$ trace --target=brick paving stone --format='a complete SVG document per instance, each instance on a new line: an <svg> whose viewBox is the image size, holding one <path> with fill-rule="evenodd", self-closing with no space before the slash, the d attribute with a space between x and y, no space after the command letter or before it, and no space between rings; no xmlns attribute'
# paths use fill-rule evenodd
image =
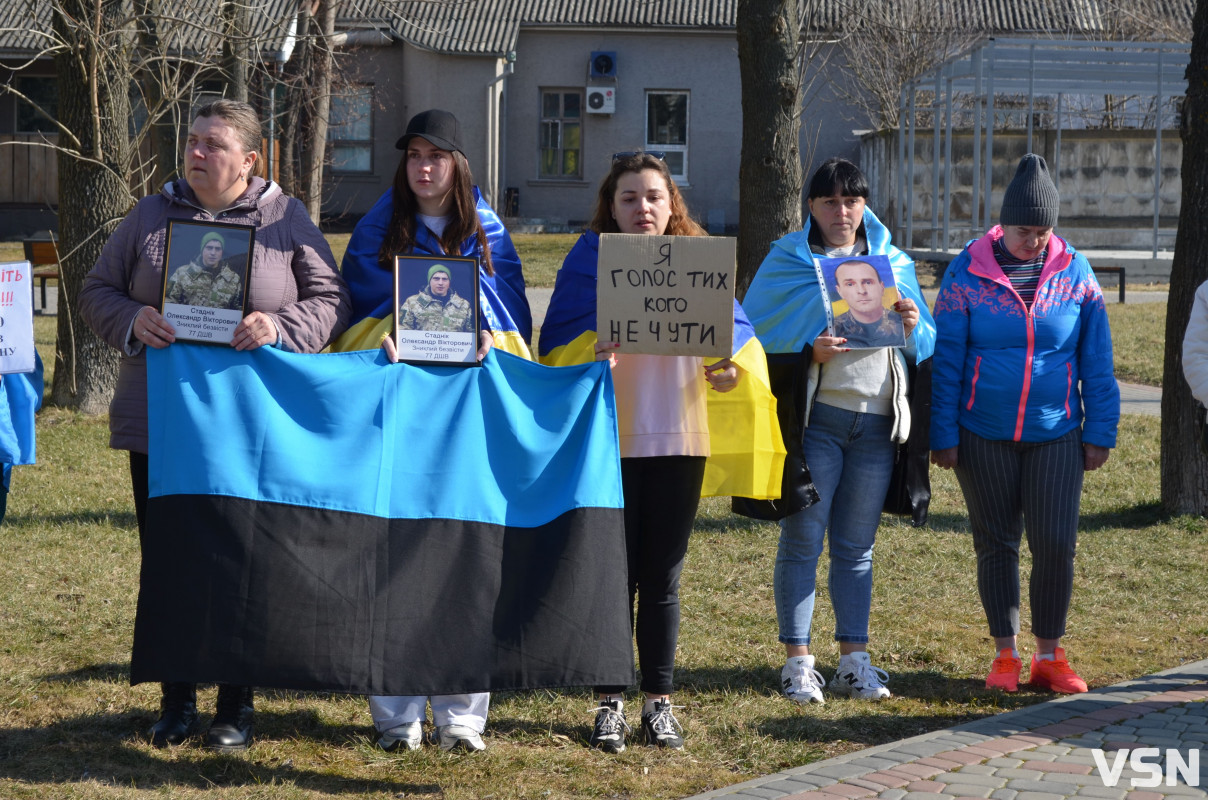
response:
<svg viewBox="0 0 1208 800"><path fill-rule="evenodd" d="M867 779L867 775L861 778L854 778L845 780L842 784L863 788L868 790L873 794L877 794L888 787L884 784L875 782Z"/></svg>
<svg viewBox="0 0 1208 800"><path fill-rule="evenodd" d="M1000 777L1010 780L1037 780L1041 779L1041 774L1034 770L1026 770L1018 768L999 768L995 774Z"/></svg>
<svg viewBox="0 0 1208 800"><path fill-rule="evenodd" d="M947 770L916 762L909 764L903 764L893 768L891 772L909 774L919 778L929 778Z"/></svg>
<svg viewBox="0 0 1208 800"><path fill-rule="evenodd" d="M878 771L862 776L862 780L874 783L880 784L884 787L893 788L900 788L917 779L917 776L909 776L885 770L887 771Z"/></svg>
<svg viewBox="0 0 1208 800"><path fill-rule="evenodd" d="M1014 790L1004 788L1002 789L998 789L991 793L991 800L1014 800L1018 793Z"/></svg>
<svg viewBox="0 0 1208 800"><path fill-rule="evenodd" d="M934 754L933 758L944 759L962 764L975 764L987 760L985 756L970 752L966 749L963 748L941 752Z"/></svg>
<svg viewBox="0 0 1208 800"><path fill-rule="evenodd" d="M891 788L883 791L877 796L881 800L900 800L908 793L904 790L899 788Z"/></svg>
<svg viewBox="0 0 1208 800"><path fill-rule="evenodd" d="M780 773L779 775L792 778L793 780L816 787L827 785L835 782L835 779L814 774L812 770L820 766L825 766L824 762L791 769Z"/></svg>
<svg viewBox="0 0 1208 800"><path fill-rule="evenodd" d="M1050 761L1055 761L1060 757L1068 757L1068 754L1063 756L1050 752L1045 752L1038 749L1034 749L1027 751L1021 751L1014 754L1023 760Z"/></svg>
<svg viewBox="0 0 1208 800"><path fill-rule="evenodd" d="M951 749L951 746L944 742L934 739L908 743L900 745L894 748L897 752L909 753L921 757L929 757Z"/></svg>
<svg viewBox="0 0 1208 800"><path fill-rule="evenodd" d="M816 791L818 786L793 778L783 778L776 780L771 780L765 783L760 784L759 788L778 792L781 794L789 794Z"/></svg>
<svg viewBox="0 0 1208 800"><path fill-rule="evenodd" d="M907 761L904 757L900 759L886 758L880 754L870 756L863 756L858 758L854 758L846 762L853 765L866 767L872 770L887 769L892 768Z"/></svg>
<svg viewBox="0 0 1208 800"><path fill-rule="evenodd" d="M904 787L910 792L919 792L940 793L945 791L947 785L938 781L928 780L919 780L911 783Z"/></svg>
<svg viewBox="0 0 1208 800"><path fill-rule="evenodd" d="M1022 793L1029 792L1036 792L1056 794L1064 796L1069 785L1055 781L1032 779L1013 779L1007 782L1006 788L1016 789Z"/></svg>
<svg viewBox="0 0 1208 800"><path fill-rule="evenodd" d="M746 787L736 796L744 798L744 800L750 800L757 797L761 800L782 800L785 796L784 792L767 789L765 785L760 786Z"/></svg>
<svg viewBox="0 0 1208 800"><path fill-rule="evenodd" d="M1034 729L1033 733L1040 734L1049 735L1055 738L1061 738L1097 728L1093 723L1079 724L1066 721L1056 724L1048 725Z"/></svg>
<svg viewBox="0 0 1208 800"><path fill-rule="evenodd" d="M1132 791L1127 796L1127 800L1163 800L1163 795L1157 792L1141 791Z"/></svg>
<svg viewBox="0 0 1208 800"><path fill-rule="evenodd" d="M1097 775L1062 773L1045 773L1043 780L1056 784L1064 784L1070 787L1070 792L1074 791L1073 786L1090 785L1102 785L1102 779Z"/></svg>
<svg viewBox="0 0 1208 800"><path fill-rule="evenodd" d="M993 775L996 771L996 767L984 763L965 766L960 770L960 774Z"/></svg>
<svg viewBox="0 0 1208 800"><path fill-rule="evenodd" d="M926 757L917 759L915 763L922 765L935 767L945 771L965 766L963 762L959 762L936 756L934 757Z"/></svg>
<svg viewBox="0 0 1208 800"><path fill-rule="evenodd" d="M1002 755L1007 751L999 745L999 741L992 740L981 744L968 745L960 749L964 752L978 756L983 760L996 757Z"/></svg>
<svg viewBox="0 0 1208 800"><path fill-rule="evenodd" d="M1058 794L1054 794L1046 792L1024 791L1020 791L1015 800L1065 800L1065 796Z"/></svg>
<svg viewBox="0 0 1208 800"><path fill-rule="evenodd" d="M986 742L968 749L985 753L993 753L997 755L1003 755L1020 750L1019 742L1014 742L1008 739L999 739Z"/></svg>
<svg viewBox="0 0 1208 800"><path fill-rule="evenodd" d="M904 794L901 800L952 800L950 795L925 792L919 792L911 791Z"/></svg>
<svg viewBox="0 0 1208 800"><path fill-rule="evenodd" d="M984 800L989 797L994 789L990 787L985 786L954 784L949 784L944 793L951 793L956 798L980 798Z"/></svg>
<svg viewBox="0 0 1208 800"><path fill-rule="evenodd" d="M805 791L796 794L783 797L782 800L834 800L833 796L829 796L816 791ZM741 794L734 797L745 797ZM753 796L745 796L748 797L755 797Z"/></svg>
<svg viewBox="0 0 1208 800"><path fill-rule="evenodd" d="M1136 735L1136 726L1116 724L1103 727L1102 732L1109 734L1117 734Z"/></svg>
<svg viewBox="0 0 1208 800"><path fill-rule="evenodd" d="M849 778L858 777L867 774L870 770L864 767L843 763L839 763L820 767L816 769L812 770L811 774L832 778L838 780Z"/></svg>
<svg viewBox="0 0 1208 800"><path fill-rule="evenodd" d="M1049 744L1054 741L1054 737L1039 735L1030 732L1013 735L1007 738L1003 741L1019 744L1021 749L1028 749Z"/></svg>
<svg viewBox="0 0 1208 800"><path fill-rule="evenodd" d="M1174 786L1167 786L1164 782L1161 788L1161 792L1168 798L1172 796L1176 796L1180 798L1191 797L1203 798L1206 795L1204 789L1197 787L1190 787L1184 784L1180 783Z"/></svg>
<svg viewBox="0 0 1208 800"><path fill-rule="evenodd" d="M1055 762L1027 761L1019 768L1024 769L1030 769L1045 772L1063 772L1086 775L1091 771L1089 766L1059 761Z"/></svg>
<svg viewBox="0 0 1208 800"><path fill-rule="evenodd" d="M984 786L991 788L1001 788L1006 785L1008 779L999 777L997 774L983 775L963 771L946 773L935 776L934 781L950 784L962 784Z"/></svg>
<svg viewBox="0 0 1208 800"><path fill-rule="evenodd" d="M1126 790L1116 787L1108 787L1100 785L1093 785L1089 786L1080 786L1074 796L1079 797L1102 798L1102 800L1124 800L1127 793Z"/></svg>
<svg viewBox="0 0 1208 800"><path fill-rule="evenodd" d="M1035 752L1040 753L1050 753L1059 757L1064 756L1070 753L1072 748L1055 744L1051 744L1049 745L1043 745L1035 748Z"/></svg>
<svg viewBox="0 0 1208 800"><path fill-rule="evenodd" d="M997 770L1003 768L1017 768L1023 763L1022 759L1007 757L1004 756L987 761L985 766L993 767Z"/></svg>
<svg viewBox="0 0 1208 800"><path fill-rule="evenodd" d="M837 797L848 798L853 799L870 797L877 793L875 790L853 785L849 783L837 783L826 786L820 787L817 791L831 796L832 798Z"/></svg>

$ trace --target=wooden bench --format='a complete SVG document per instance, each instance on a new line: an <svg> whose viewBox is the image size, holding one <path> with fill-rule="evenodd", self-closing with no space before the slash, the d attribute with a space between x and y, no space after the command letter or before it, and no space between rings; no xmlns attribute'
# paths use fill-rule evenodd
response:
<svg viewBox="0 0 1208 800"><path fill-rule="evenodd" d="M46 284L49 279L60 283L60 275L57 246L56 242L52 240L23 240L25 259L31 263L32 269L31 275L33 280L39 281L41 308L34 307L34 314L44 313L47 306Z"/></svg>
<svg viewBox="0 0 1208 800"><path fill-rule="evenodd" d="M1121 305L1125 303L1126 277L1126 271L1124 267L1114 266L1096 266L1092 268L1096 274L1103 273L1107 273L1116 275L1118 280L1118 301Z"/></svg>

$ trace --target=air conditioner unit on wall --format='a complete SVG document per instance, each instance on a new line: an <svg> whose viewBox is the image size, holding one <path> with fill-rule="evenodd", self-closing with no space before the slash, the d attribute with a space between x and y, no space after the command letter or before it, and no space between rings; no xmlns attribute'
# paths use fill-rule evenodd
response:
<svg viewBox="0 0 1208 800"><path fill-rule="evenodd" d="M616 89L611 87L586 87L586 96L587 114L615 114L616 100Z"/></svg>

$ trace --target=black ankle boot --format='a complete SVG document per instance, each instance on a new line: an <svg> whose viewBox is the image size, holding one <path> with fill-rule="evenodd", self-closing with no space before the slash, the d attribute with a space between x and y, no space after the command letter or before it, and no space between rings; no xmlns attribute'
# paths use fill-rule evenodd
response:
<svg viewBox="0 0 1208 800"><path fill-rule="evenodd" d="M162 683L161 712L159 719L149 730L151 745L158 747L180 744L193 734L198 720L195 685L188 683Z"/></svg>
<svg viewBox="0 0 1208 800"><path fill-rule="evenodd" d="M205 744L207 748L223 751L237 751L246 749L250 745L252 738L254 709L253 688L245 686L219 685L216 712L206 736Z"/></svg>

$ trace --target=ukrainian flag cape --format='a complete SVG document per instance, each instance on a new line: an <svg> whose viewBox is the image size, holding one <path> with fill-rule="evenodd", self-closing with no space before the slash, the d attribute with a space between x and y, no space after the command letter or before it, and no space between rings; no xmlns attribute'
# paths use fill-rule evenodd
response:
<svg viewBox="0 0 1208 800"><path fill-rule="evenodd" d="M353 313L349 328L332 346L333 351L347 351L379 348L382 338L393 331L393 270L379 264L378 255L393 213L393 189L386 192L356 226L343 259L342 272L352 295ZM474 188L477 212L487 236L494 274L488 275L480 269L480 306L485 324L494 334L494 347L531 359L530 348L532 323L519 256L501 221ZM444 255L439 239L425 226L420 223L412 254ZM476 237L470 235L461 245L458 255L482 258Z"/></svg>
<svg viewBox="0 0 1208 800"><path fill-rule="evenodd" d="M707 461L702 496L739 496L761 499L779 498L785 451L776 414L776 402L771 392L764 350L741 306L735 302L732 360L747 373L732 392L707 392L711 455ZM589 230L580 237L559 270L547 314L539 332L539 361L552 367L592 362L596 340L596 284L599 236Z"/></svg>
<svg viewBox="0 0 1208 800"><path fill-rule="evenodd" d="M815 256L809 244L810 219L802 231L789 234L773 243L771 250L761 265L741 304L768 353L798 353L826 330L826 303L815 271ZM936 338L935 322L922 295L911 258L891 244L889 231L866 206L863 217L863 222L870 255L888 255L899 293L915 301L920 313L919 323L913 330L911 339L915 346L917 364L932 356Z"/></svg>
<svg viewBox="0 0 1208 800"><path fill-rule="evenodd" d="M43 364L39 355L35 351L35 369L31 372L0 375L0 462L3 472L3 485L7 489L13 464L33 464L36 460L36 444L35 415L41 406L44 387L43 380Z"/></svg>

